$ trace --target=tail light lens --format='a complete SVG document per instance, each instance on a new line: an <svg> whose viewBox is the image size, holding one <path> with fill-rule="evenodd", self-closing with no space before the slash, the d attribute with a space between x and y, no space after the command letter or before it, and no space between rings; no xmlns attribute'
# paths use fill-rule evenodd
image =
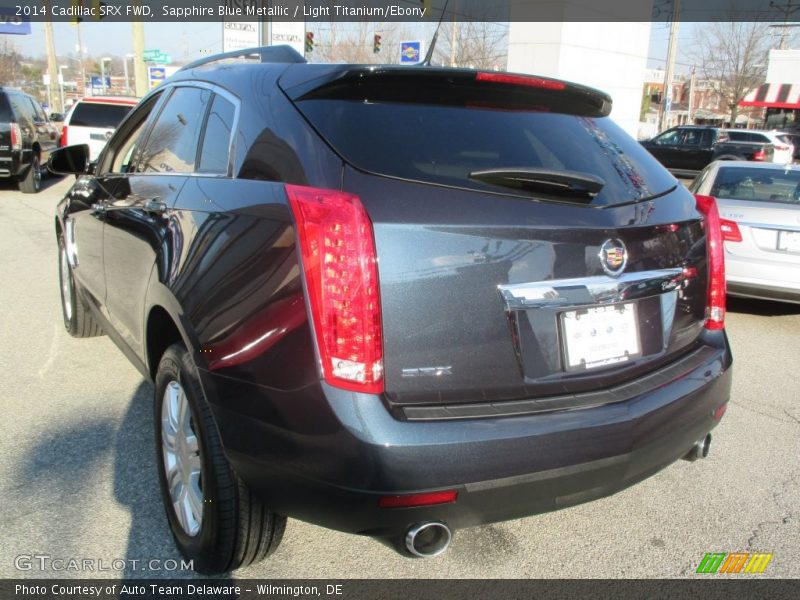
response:
<svg viewBox="0 0 800 600"><path fill-rule="evenodd" d="M458 492L454 490L447 490L438 492L414 494L390 496L383 496L378 499L378 506L381 508L404 508L456 503Z"/></svg>
<svg viewBox="0 0 800 600"><path fill-rule="evenodd" d="M766 157L766 153L765 150L761 149L754 153L752 160L755 161L764 161Z"/></svg>
<svg viewBox="0 0 800 600"><path fill-rule="evenodd" d="M309 303L325 381L331 385L349 390L368 393L382 393L383 386L382 323L377 271L377 261L371 221L357 196L343 192L290 185L285 185L286 192L297 226L297 235L309 299Z"/></svg>
<svg viewBox="0 0 800 600"><path fill-rule="evenodd" d="M565 90L566 84L562 82L538 77L514 75L505 73L491 72L479 72L476 76L476 81L483 82L490 82L548 89L553 90Z"/></svg>
<svg viewBox="0 0 800 600"><path fill-rule="evenodd" d="M706 237L708 272L708 285L705 327L710 330L724 330L724 323L726 303L726 284L725 275L722 225L715 199L711 196L695 195L697 208L704 216L704 225Z"/></svg>
<svg viewBox="0 0 800 600"><path fill-rule="evenodd" d="M62 130L59 142L59 147L64 147L68 145L67 140L68 128L65 124L62 128Z"/></svg>
<svg viewBox="0 0 800 600"><path fill-rule="evenodd" d="M724 219L720 219L720 225L723 241L738 242L742 241L741 233L736 222Z"/></svg>
<svg viewBox="0 0 800 600"><path fill-rule="evenodd" d="M11 150L20 150L22 143L22 135L21 130L19 124L12 122L10 126Z"/></svg>

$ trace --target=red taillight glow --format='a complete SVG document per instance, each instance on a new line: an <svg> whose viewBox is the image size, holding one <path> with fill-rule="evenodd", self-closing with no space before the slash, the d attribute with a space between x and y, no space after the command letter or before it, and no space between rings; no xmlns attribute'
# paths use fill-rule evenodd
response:
<svg viewBox="0 0 800 600"><path fill-rule="evenodd" d="M720 221L720 225L723 241L738 242L742 241L741 233L736 222L730 220L722 219Z"/></svg>
<svg viewBox="0 0 800 600"><path fill-rule="evenodd" d="M329 384L349 390L368 393L382 393L383 387L382 326L376 255L371 221L357 196L339 191L287 185L286 191L297 226L297 235L324 380Z"/></svg>
<svg viewBox="0 0 800 600"><path fill-rule="evenodd" d="M709 196L695 195L697 208L704 216L704 227L706 236L707 256L708 286L705 327L711 330L719 330L724 329L724 324L726 304L726 285L724 263L723 236L719 214L715 198Z"/></svg>
<svg viewBox="0 0 800 600"><path fill-rule="evenodd" d="M488 72L479 72L476 76L476 81L501 83L554 90L563 90L567 87L565 83L548 79L530 76L513 75L504 73Z"/></svg>
<svg viewBox="0 0 800 600"><path fill-rule="evenodd" d="M452 490L446 491L405 495L387 496L380 497L377 505L381 508L403 508L455 503L457 499L457 491Z"/></svg>
<svg viewBox="0 0 800 600"><path fill-rule="evenodd" d="M21 131L19 124L11 122L10 127L10 132L11 150L21 150L21 142L22 138Z"/></svg>
<svg viewBox="0 0 800 600"><path fill-rule="evenodd" d="M59 147L64 147L68 145L67 139L68 129L68 128L65 124L62 128L62 130L59 143Z"/></svg>
<svg viewBox="0 0 800 600"><path fill-rule="evenodd" d="M754 161L764 161L766 158L766 152L762 149L755 152L752 159Z"/></svg>
<svg viewBox="0 0 800 600"><path fill-rule="evenodd" d="M718 407L714 412L712 417L716 420L721 420L722 416L725 414L727 407L727 402Z"/></svg>

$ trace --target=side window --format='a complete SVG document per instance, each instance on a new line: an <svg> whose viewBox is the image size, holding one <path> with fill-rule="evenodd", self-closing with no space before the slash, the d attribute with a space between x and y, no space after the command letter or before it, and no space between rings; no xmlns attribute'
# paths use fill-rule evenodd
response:
<svg viewBox="0 0 800 600"><path fill-rule="evenodd" d="M679 130L671 130L662 134L654 139L654 142L659 145L673 145L678 144Z"/></svg>
<svg viewBox="0 0 800 600"><path fill-rule="evenodd" d="M48 121L40 105L32 98L28 97L28 100L32 106L33 113L37 122L43 122Z"/></svg>
<svg viewBox="0 0 800 600"><path fill-rule="evenodd" d="M15 93L13 94L9 94L9 100L13 110L15 117L18 121L27 122L33 121L32 108L29 101L23 96Z"/></svg>
<svg viewBox="0 0 800 600"><path fill-rule="evenodd" d="M141 137L148 124L152 122L152 112L156 106L161 95L160 93L151 97L135 108L135 112L124 128L117 131L109 142L109 148L97 173L105 172L124 173L133 172L138 154L136 150L142 141Z"/></svg>
<svg viewBox="0 0 800 600"><path fill-rule="evenodd" d="M152 173L189 173L194 171L197 154L198 140L205 113L213 93L204 89L188 87L178 87L168 99L147 139L145 146L140 155L138 171Z"/></svg>
<svg viewBox="0 0 800 600"><path fill-rule="evenodd" d="M235 112L235 106L220 95L215 95L208 117L202 143L198 172L210 174L227 174L228 169L231 134Z"/></svg>

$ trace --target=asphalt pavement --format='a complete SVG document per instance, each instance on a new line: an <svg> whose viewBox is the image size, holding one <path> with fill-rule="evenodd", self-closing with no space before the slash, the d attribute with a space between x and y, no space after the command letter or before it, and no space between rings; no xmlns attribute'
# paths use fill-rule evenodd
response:
<svg viewBox="0 0 800 600"><path fill-rule="evenodd" d="M706 552L766 552L774 555L763 575L746 577L800 577L800 464L800 401L798 394L800 355L800 306L741 300L731 302L727 322L734 353L734 384L730 407L714 433L709 459L693 463L681 461L632 488L608 498L553 513L457 532L451 548L442 556L427 560L405 559L375 541L290 520L282 546L270 560L235 574L242 577L289 578L403 577L412 578L604 578L691 577ZM38 195L22 195L11 184L0 184L0 390L6 409L0 428L0 577L147 577L190 576L188 572L172 570L178 561L159 496L152 433L151 387L106 337L73 340L63 329L59 300L56 245L53 231L54 209L71 180L47 181L47 188ZM69 570L70 559L95 570Z"/></svg>

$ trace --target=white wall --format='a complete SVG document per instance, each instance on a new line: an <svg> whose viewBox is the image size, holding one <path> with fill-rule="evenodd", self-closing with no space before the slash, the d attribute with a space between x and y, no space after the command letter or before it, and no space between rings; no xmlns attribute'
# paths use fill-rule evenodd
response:
<svg viewBox="0 0 800 600"><path fill-rule="evenodd" d="M614 102L610 117L635 138L637 134L649 44L651 24L647 22L510 22L507 70L514 72L530 73L557 78L594 87L609 94ZM637 10L649 15L650 1L638 2Z"/></svg>
<svg viewBox="0 0 800 600"><path fill-rule="evenodd" d="M786 50L773 49L769 50L768 69L766 79L766 83L794 84L800 84L800 50Z"/></svg>

